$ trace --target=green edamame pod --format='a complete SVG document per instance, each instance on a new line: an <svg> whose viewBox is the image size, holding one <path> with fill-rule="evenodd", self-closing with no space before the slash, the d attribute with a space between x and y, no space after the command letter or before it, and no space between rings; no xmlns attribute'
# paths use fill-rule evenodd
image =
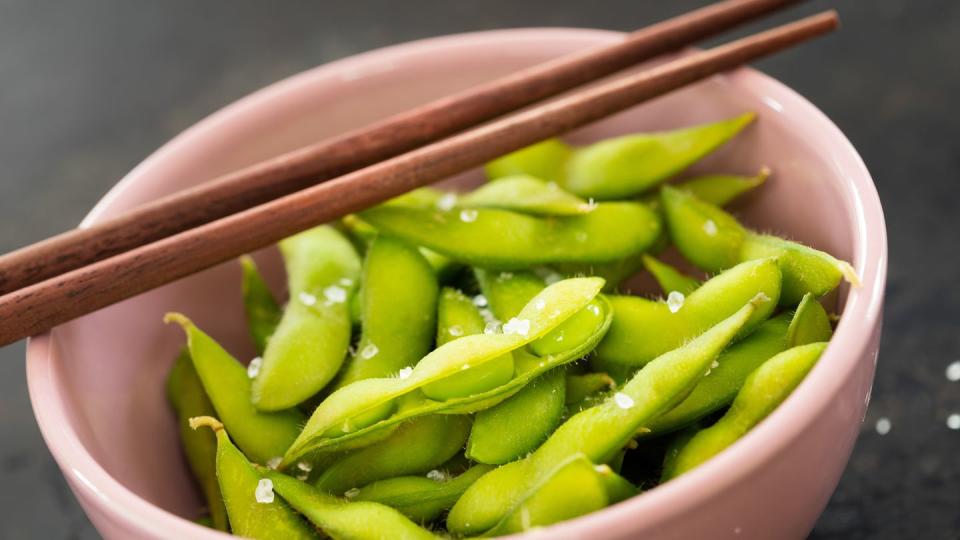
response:
<svg viewBox="0 0 960 540"><path fill-rule="evenodd" d="M253 382L252 401L257 408L266 411L282 410L295 406L316 394L336 375L342 364L350 342L351 330L349 306L360 272L360 261L351 243L331 226L321 226L287 238L279 243L287 270L290 299L277 328L264 351L262 367Z"/></svg>
<svg viewBox="0 0 960 540"><path fill-rule="evenodd" d="M565 191L553 182L548 182L532 176L522 174L495 179L471 192L460 196L457 200L457 205L461 208L495 208L520 212L525 214L547 216L568 216L584 214L593 210L594 205Z"/></svg>
<svg viewBox="0 0 960 540"><path fill-rule="evenodd" d="M489 465L479 464L468 469L454 478L448 478L445 473L426 476L407 476L385 479L361 488L350 500L357 501L369 501L381 503L396 509L414 521L422 523L435 520L443 512L450 509L466 489L481 476L493 468Z"/></svg>
<svg viewBox="0 0 960 540"><path fill-rule="evenodd" d="M339 495L353 488L358 488L382 479L411 474L424 473L444 463L462 449L470 430L469 417L458 415L427 415L403 424L385 439L374 444L351 452L325 468L316 481L314 486L323 491Z"/></svg>
<svg viewBox="0 0 960 540"><path fill-rule="evenodd" d="M582 215L541 218L505 210L483 208L479 209L430 210L396 206L375 207L361 213L361 217L384 233L396 236L464 263L487 268L511 269L562 262L576 262L589 263L614 261L645 250L658 237L661 226L656 214L643 204L627 202L597 204L591 211ZM609 234L614 229L619 234Z"/></svg>
<svg viewBox="0 0 960 540"><path fill-rule="evenodd" d="M579 413L564 422L539 448L526 458L506 464L483 476L467 490L451 511L447 520L448 529L457 534L473 535L482 533L497 525L513 508L548 477L557 464L578 453L584 453L593 463L605 463L612 459L645 423L673 407L697 384L721 352L752 317L758 306L771 300L758 295L737 312L681 347L668 352L650 362L617 392L602 403Z"/></svg>
<svg viewBox="0 0 960 540"><path fill-rule="evenodd" d="M828 314L813 294L809 293L804 296L796 310L794 317L787 332L787 346L792 347L820 341L828 341L832 335L832 328Z"/></svg>
<svg viewBox="0 0 960 540"><path fill-rule="evenodd" d="M266 470L262 473L272 481L274 491L291 506L303 515L325 534L332 538L348 540L381 540L387 538L394 540L437 540L439 537L420 527L396 510L387 506L374 502L349 502L337 497L323 493L307 484L278 472Z"/></svg>
<svg viewBox="0 0 960 540"><path fill-rule="evenodd" d="M362 282L361 337L354 354L349 358L337 383L338 388L359 380L393 375L403 368L412 366L431 349L435 329L438 289L437 281L432 269L416 248L394 238L378 236L369 247L363 267Z"/></svg>
<svg viewBox="0 0 960 540"><path fill-rule="evenodd" d="M545 282L531 271L499 272L475 268L474 273L483 296L478 303L485 303L496 318L501 321L507 321L521 311L526 304L545 288Z"/></svg>
<svg viewBox="0 0 960 540"><path fill-rule="evenodd" d="M582 405L590 398L614 388L616 384L615 380L606 373L599 372L597 373L573 374L566 375L566 380L565 405L572 406L578 406Z"/></svg>
<svg viewBox="0 0 960 540"><path fill-rule="evenodd" d="M718 174L699 176L685 181L674 186L691 194L701 200L717 206L725 206L742 195L764 184L770 174L769 168L764 167L754 176L747 176Z"/></svg>
<svg viewBox="0 0 960 540"><path fill-rule="evenodd" d="M569 158L573 151L570 146L558 139L548 139L508 154L490 162L484 167L488 178L493 179L521 174L525 174L548 181L559 182L564 176L564 169Z"/></svg>
<svg viewBox="0 0 960 540"><path fill-rule="evenodd" d="M783 276L783 290L780 300L783 305L797 305L808 291L818 297L832 291L843 278L856 286L859 282L856 272L848 263L836 259L827 253L778 237L756 233L744 227L732 216L720 208L700 200L684 191L665 186L661 192L668 229L673 241L684 256L699 267L711 272L720 271L741 262L766 257L776 257Z"/></svg>
<svg viewBox="0 0 960 540"><path fill-rule="evenodd" d="M242 365L208 335L204 333L185 316L178 313L168 313L163 320L168 323L175 322L181 326L186 335L189 354L206 393L218 416L231 432L236 445L252 460L262 464L283 455L298 435L305 417L295 409L273 412L261 412L250 403L251 381L246 368Z"/></svg>
<svg viewBox="0 0 960 540"><path fill-rule="evenodd" d="M773 300L762 305L746 326L745 333L749 332L771 314L780 296L781 275L775 259L760 259L742 263L712 278L688 296L672 295L665 301L654 301L634 296L609 296L615 314L611 329L598 347L591 361L596 370L611 372L615 376L625 374L702 332L735 312L745 303L760 293Z"/></svg>
<svg viewBox="0 0 960 540"><path fill-rule="evenodd" d="M312 539L317 537L312 528L283 501L275 497L269 481L265 481L263 476L232 443L222 423L211 417L198 417L190 420L190 426L194 429L209 427L215 431L217 443L216 466L218 480L229 519L231 530L234 535L261 540L282 539Z"/></svg>
<svg viewBox="0 0 960 540"><path fill-rule="evenodd" d="M513 460L533 450L540 445L559 424L563 415L565 395L565 374L563 368L556 368L527 385L516 394L496 406L477 413L466 449L466 455L472 460L488 464L502 464Z"/></svg>
<svg viewBox="0 0 960 540"><path fill-rule="evenodd" d="M686 443L669 463L670 467L663 470L663 481L669 480L694 468L730 446L765 418L790 395L812 368L828 344L820 342L791 348L775 356L760 366L748 377L727 413L711 427L701 430Z"/></svg>
<svg viewBox="0 0 960 540"><path fill-rule="evenodd" d="M189 467L203 494L209 513L209 526L224 531L228 530L227 517L216 474L216 463L217 443L215 434L205 431L196 431L190 428L189 419L193 417L214 415L215 411L194 368L188 352L184 350L178 356L167 378L166 391L168 400L176 413L181 445Z"/></svg>
<svg viewBox="0 0 960 540"><path fill-rule="evenodd" d="M567 164L565 177L560 182L567 190L582 197L591 197L601 200L621 199L635 196L681 172L732 138L754 119L754 113L748 113L732 119L667 132L629 135L604 140L576 150Z"/></svg>
<svg viewBox="0 0 960 540"><path fill-rule="evenodd" d="M346 443L369 433L414 417L437 412L448 414L464 414L490 407L510 396L540 374L578 358L594 347L609 325L610 311L604 300L600 302L602 323L590 338L581 343L570 344L570 349L547 357L538 357L526 351L525 346L546 335L595 300L603 282L596 278L581 278L561 281L550 286L531 301L519 315L504 325L504 333L466 336L443 345L426 356L411 370L402 372L395 378L368 379L355 382L332 393L315 411L298 439L288 452L284 462L288 465L302 455L315 450L332 451ZM484 365L509 353L514 357L514 374L512 380L497 386L464 388L465 393L445 400L433 400L421 391L424 387Z"/></svg>
<svg viewBox="0 0 960 540"><path fill-rule="evenodd" d="M655 279L666 296L675 291L684 295L688 295L694 292L701 285L699 281L683 274L673 267L651 256L644 254L642 258L643 265L646 269Z"/></svg>
<svg viewBox="0 0 960 540"><path fill-rule="evenodd" d="M268 340L275 331L282 317L282 309L267 286L252 257L246 256L240 258L242 270L242 292L248 328L258 354L263 354Z"/></svg>
<svg viewBox="0 0 960 540"><path fill-rule="evenodd" d="M704 427L699 423L695 423L678 431L671 436L664 455L661 471L661 482L662 480L662 471L666 471L674 469L676 465L676 461L683 447Z"/></svg>
<svg viewBox="0 0 960 540"><path fill-rule="evenodd" d="M473 300L456 289L445 287L441 290L437 311L437 332L436 343L438 347L463 336L483 333L486 324Z"/></svg>

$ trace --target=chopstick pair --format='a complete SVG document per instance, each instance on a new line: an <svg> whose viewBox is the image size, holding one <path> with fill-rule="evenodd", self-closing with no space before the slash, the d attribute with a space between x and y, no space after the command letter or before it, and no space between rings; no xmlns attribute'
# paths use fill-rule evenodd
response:
<svg viewBox="0 0 960 540"><path fill-rule="evenodd" d="M279 241L284 237L359 210L465 170L548 137L552 137L683 86L834 30L838 24L835 12L827 12L666 63L646 71L607 82L455 135L450 134L590 81L792 3L798 0L728 0L631 34L624 42L557 60L429 104L355 132L290 153L177 194L100 225L67 233L0 258L0 317L0 345L49 329L63 322ZM344 176L316 184L339 173Z"/></svg>

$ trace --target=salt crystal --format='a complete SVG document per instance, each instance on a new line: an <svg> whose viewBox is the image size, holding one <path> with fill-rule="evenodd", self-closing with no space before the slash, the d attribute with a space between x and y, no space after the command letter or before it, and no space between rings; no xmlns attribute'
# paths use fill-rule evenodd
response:
<svg viewBox="0 0 960 540"><path fill-rule="evenodd" d="M530 328L530 320L526 319L520 319L515 317L510 319L507 323L503 325L503 334L510 335L517 334L525 337L529 332Z"/></svg>
<svg viewBox="0 0 960 540"><path fill-rule="evenodd" d="M960 361L956 361L948 365L946 369L946 378L950 381L955 382L960 381Z"/></svg>
<svg viewBox="0 0 960 540"><path fill-rule="evenodd" d="M461 366L461 370L468 370L470 367L470 365L468 364L464 364Z"/></svg>
<svg viewBox="0 0 960 540"><path fill-rule="evenodd" d="M891 421L887 417L882 417L877 420L875 427L876 431L879 435L885 435L889 433L891 429L892 425Z"/></svg>
<svg viewBox="0 0 960 540"><path fill-rule="evenodd" d="M312 466L310 463L303 461L297 463L297 468L302 471L306 472L310 472L312 470Z"/></svg>
<svg viewBox="0 0 960 540"><path fill-rule="evenodd" d="M328 303L342 303L346 301L347 297L347 291L339 286L333 285L324 289L323 293Z"/></svg>
<svg viewBox="0 0 960 540"><path fill-rule="evenodd" d="M344 497L348 499L350 499L354 498L360 494L360 489L355 487L348 490L344 493Z"/></svg>
<svg viewBox="0 0 960 540"><path fill-rule="evenodd" d="M269 459L266 463L267 468L274 470L278 469L283 459L281 456L276 456Z"/></svg>
<svg viewBox="0 0 960 540"><path fill-rule="evenodd" d="M273 491L273 484L271 480L265 478L259 480L258 484L255 490L255 498L258 503L267 504L273 503L275 499L275 495Z"/></svg>
<svg viewBox="0 0 960 540"><path fill-rule="evenodd" d="M307 306L314 306L317 302L316 296L306 292L300 292L298 296L301 303Z"/></svg>
<svg viewBox="0 0 960 540"><path fill-rule="evenodd" d="M676 313L680 310L683 305L685 298L684 294L678 291L671 291L668 296L666 304L671 313Z"/></svg>
<svg viewBox="0 0 960 540"><path fill-rule="evenodd" d="M558 334L555 339L556 342L562 342L564 339L564 333L562 332Z"/></svg>
<svg viewBox="0 0 960 540"><path fill-rule="evenodd" d="M537 299L534 304L534 306L537 310L541 310L545 308L546 304L545 300L541 299Z"/></svg>
<svg viewBox="0 0 960 540"><path fill-rule="evenodd" d="M444 193L436 202L436 206L438 210L444 211L448 211L454 208L457 202L457 195L454 193Z"/></svg>
<svg viewBox="0 0 960 540"><path fill-rule="evenodd" d="M435 469L430 471L426 474L427 478L434 481L441 482L447 481L449 479L449 475L445 472L440 470Z"/></svg>
<svg viewBox="0 0 960 540"><path fill-rule="evenodd" d="M476 221L478 215L478 211L473 209L465 209L460 211L460 220L468 223Z"/></svg>
<svg viewBox="0 0 960 540"><path fill-rule="evenodd" d="M484 328L483 333L488 335L491 334L495 334L499 331L500 327L499 323L495 321L491 321L486 323Z"/></svg>
<svg viewBox="0 0 960 540"><path fill-rule="evenodd" d="M714 360L710 367L710 369L715 369L720 366L719 361L715 360Z"/></svg>
<svg viewBox="0 0 960 540"><path fill-rule="evenodd" d="M954 413L949 415L946 422L949 429L954 430L960 430L960 414Z"/></svg>
<svg viewBox="0 0 960 540"><path fill-rule="evenodd" d="M413 368L408 366L401 369L398 374L398 377L402 380L409 378L413 371Z"/></svg>
<svg viewBox="0 0 960 540"><path fill-rule="evenodd" d="M308 479L309 475L308 473L300 473L295 476L296 479L301 481L305 481Z"/></svg>
<svg viewBox="0 0 960 540"><path fill-rule="evenodd" d="M448 332L451 336L458 337L463 336L464 332L463 328L459 325L453 325L448 328Z"/></svg>
<svg viewBox="0 0 960 540"><path fill-rule="evenodd" d="M488 301L486 297L481 294L477 294L473 299L473 304L478 307L485 307L488 305Z"/></svg>
<svg viewBox="0 0 960 540"><path fill-rule="evenodd" d="M342 278L338 280L339 284L344 286L345 287L350 287L354 285L354 281L352 279L348 278Z"/></svg>
<svg viewBox="0 0 960 540"><path fill-rule="evenodd" d="M373 343L368 343L360 352L360 356L365 359L369 359L377 355L380 349Z"/></svg>
<svg viewBox="0 0 960 540"><path fill-rule="evenodd" d="M247 367L247 374L249 378L253 379L257 377L259 373L262 366L263 360L259 355L251 360Z"/></svg>
<svg viewBox="0 0 960 540"><path fill-rule="evenodd" d="M634 405L634 400L629 396L621 392L617 392L614 396L614 400L617 406L622 409L631 409Z"/></svg>
<svg viewBox="0 0 960 540"><path fill-rule="evenodd" d="M718 233L718 229L716 223L712 220L709 219L703 223L703 229L706 234L710 236L714 236Z"/></svg>

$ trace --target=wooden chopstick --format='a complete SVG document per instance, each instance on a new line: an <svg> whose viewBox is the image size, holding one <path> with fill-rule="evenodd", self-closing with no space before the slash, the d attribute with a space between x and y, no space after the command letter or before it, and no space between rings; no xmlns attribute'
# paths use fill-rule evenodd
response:
<svg viewBox="0 0 960 540"><path fill-rule="evenodd" d="M47 280L0 297L0 346L49 329L53 326L271 244L293 234L371 206L421 186L427 185L548 137L555 136L686 85L832 31L839 25L836 13L829 11L662 64L649 70L612 80L450 137L374 165Z"/></svg>
<svg viewBox="0 0 960 540"><path fill-rule="evenodd" d="M692 43L801 0L725 0L629 34L622 42L573 54L470 89L389 118L368 127L288 153L141 206L128 213L84 229L75 229L0 257L0 295L209 222L332 178L392 157L628 67L639 62Z"/></svg>

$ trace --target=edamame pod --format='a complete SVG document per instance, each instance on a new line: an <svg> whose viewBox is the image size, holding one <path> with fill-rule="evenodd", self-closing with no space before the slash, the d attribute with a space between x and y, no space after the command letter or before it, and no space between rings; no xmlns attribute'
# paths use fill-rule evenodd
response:
<svg viewBox="0 0 960 540"><path fill-rule="evenodd" d="M436 343L438 347L463 336L480 334L484 331L486 324L473 300L456 289L445 287L441 290L437 311L437 332Z"/></svg>
<svg viewBox="0 0 960 540"><path fill-rule="evenodd" d="M431 348L436 324L438 285L433 270L416 248L394 238L378 236L368 248L362 271L361 337L355 353L351 355L337 382L338 388L359 380L393 375L403 368L416 364Z"/></svg>
<svg viewBox="0 0 960 540"><path fill-rule="evenodd" d="M567 190L582 197L591 197L601 200L621 199L635 196L681 172L732 138L754 119L754 113L748 113L732 119L667 132L629 135L604 140L576 150L567 164L564 177L560 182Z"/></svg>
<svg viewBox="0 0 960 540"><path fill-rule="evenodd" d="M609 296L615 315L610 331L598 347L591 361L596 371L608 371L616 377L642 366L654 358L676 347L729 316L756 295L761 294L773 300L759 307L743 332L748 333L772 313L780 296L781 276L776 260L769 258L744 262L712 278L688 296L671 297L665 301L654 301L634 296Z"/></svg>
<svg viewBox="0 0 960 540"><path fill-rule="evenodd" d="M546 139L546 140L508 154L490 162L484 167L488 178L492 179L520 174L525 174L548 181L560 182L565 175L564 169L569 158L573 151L570 146L558 139Z"/></svg>
<svg viewBox="0 0 960 540"><path fill-rule="evenodd" d="M187 337L187 345L193 364L207 394L218 416L231 432L238 447L253 461L262 464L283 455L297 437L305 417L295 409L273 412L261 412L250 403L251 381L246 368L242 365L208 335L204 333L185 316L177 313L168 313L164 319L166 323L175 322L181 326Z"/></svg>
<svg viewBox="0 0 960 540"><path fill-rule="evenodd" d="M663 481L667 481L694 468L730 446L765 418L790 395L812 368L828 344L821 342L794 347L775 356L760 366L748 377L726 414L713 425L700 431L683 446L663 471Z"/></svg>
<svg viewBox="0 0 960 540"><path fill-rule="evenodd" d="M282 539L309 539L318 538L310 526L282 500L276 499L269 483L263 476L232 443L222 424L212 417L198 417L190 420L190 426L194 429L209 427L215 431L217 442L216 466L217 476L233 535L261 540Z"/></svg>
<svg viewBox="0 0 960 540"><path fill-rule="evenodd" d="M452 211L430 210L396 206L380 206L362 212L361 217L384 233L402 238L414 244L421 245L457 261L486 268L511 269L562 262L576 262L589 263L614 261L643 251L657 238L661 227L659 219L646 205L628 202L599 203L591 212L575 216L535 217L500 209L456 209ZM618 234L609 234L614 229Z"/></svg>
<svg viewBox="0 0 960 540"><path fill-rule="evenodd" d="M332 538L347 540L382 540L388 538L392 540L438 540L439 537L420 527L396 510L387 506L374 502L352 502L320 492L308 484L275 471L268 471L262 473L273 482L273 489L291 506L307 518L326 535Z"/></svg>
<svg viewBox="0 0 960 540"><path fill-rule="evenodd" d="M553 182L548 182L532 176L522 174L494 179L469 193L459 196L456 204L461 208L495 208L514 211L526 214L546 216L573 216L587 213L593 210L595 205L565 191Z"/></svg>
<svg viewBox="0 0 960 540"><path fill-rule="evenodd" d="M650 362L617 392L602 403L577 414L566 421L535 451L528 457L502 466L486 474L470 487L451 510L447 520L448 529L457 534L474 535L484 533L496 525L550 475L558 464L581 452L594 463L605 463L614 457L644 424L673 407L696 385L720 353L751 319L758 306L771 301L758 295L737 312L681 347L666 353Z"/></svg>
<svg viewBox="0 0 960 540"><path fill-rule="evenodd" d="M463 414L489 408L517 391L534 378L553 368L578 358L594 347L609 325L610 311L601 299L602 323L591 337L582 343L571 343L569 350L546 357L538 357L526 351L525 346L549 333L594 300L603 284L602 280L595 278L581 278L561 281L550 286L530 302L519 315L504 325L504 333L467 336L450 342L428 354L412 370L401 373L395 378L367 379L353 383L334 392L317 408L298 439L287 453L284 463L288 465L307 452L318 450L331 451L351 440L410 418L436 412L448 414ZM507 354L512 353L515 363L514 376L509 382L492 388L471 389L475 392L443 401L431 399L420 391L424 386L484 365Z"/></svg>
<svg viewBox="0 0 960 540"><path fill-rule="evenodd" d="M253 382L252 401L258 409L266 411L282 410L295 406L316 394L336 375L342 364L350 342L351 330L349 303L360 274L360 261L351 243L331 226L321 226L290 237L279 243L287 270L290 299L279 324L264 352L262 367Z"/></svg>
<svg viewBox="0 0 960 540"><path fill-rule="evenodd" d="M531 271L498 272L475 268L474 274L484 297L478 301L485 305L499 321L507 321L521 311L526 304L546 287L543 280Z"/></svg>
<svg viewBox="0 0 960 540"><path fill-rule="evenodd" d="M796 310L795 315L787 331L787 346L792 347L820 341L828 341L832 335L832 328L828 314L813 294L809 293L804 296Z"/></svg>
<svg viewBox="0 0 960 540"><path fill-rule="evenodd" d="M322 491L340 495L353 488L358 488L382 479L411 474L424 473L446 462L463 448L470 430L470 421L465 415L427 415L402 424L387 438L372 445L351 452L325 468L314 485Z"/></svg>
<svg viewBox="0 0 960 540"><path fill-rule="evenodd" d="M227 517L216 474L216 462L217 444L216 437L212 432L192 430L189 425L189 418L200 416L209 416L216 413L206 394L188 353L185 349L178 356L168 376L166 388L168 400L176 413L181 445L189 467L201 490L208 509L211 527L224 531L228 530Z"/></svg>
<svg viewBox="0 0 960 540"><path fill-rule="evenodd" d="M701 286L699 281L683 274L673 267L651 256L644 254L642 257L643 266L655 279L665 295L675 291L688 296Z"/></svg>
<svg viewBox="0 0 960 540"><path fill-rule="evenodd" d="M859 282L856 272L848 263L836 259L827 253L771 235L758 234L744 227L730 214L683 191L665 185L661 193L670 236L682 254L693 263L707 271L716 272L733 266L742 261L775 256L783 274L783 290L780 299L781 304L790 306L797 305L808 291L818 297L832 291L843 278L856 286Z"/></svg>
<svg viewBox="0 0 960 540"><path fill-rule="evenodd" d="M422 523L435 520L443 512L450 509L466 489L481 476L493 468L491 465L477 464L454 478L447 478L446 474L438 471L437 475L419 476L407 476L385 479L361 488L350 500L357 501L371 501L380 503L396 509L414 521Z"/></svg>
<svg viewBox="0 0 960 540"><path fill-rule="evenodd" d="M246 318L250 334L258 354L263 354L270 336L274 333L281 319L283 311L271 293L259 271L253 258L249 256L245 256L240 259L242 270L242 292Z"/></svg>
<svg viewBox="0 0 960 540"><path fill-rule="evenodd" d="M685 181L674 186L691 194L701 200L717 206L725 206L742 195L764 184L770 174L770 168L764 167L754 176L748 176L717 174L699 176Z"/></svg>
<svg viewBox="0 0 960 540"><path fill-rule="evenodd" d="M599 373L569 374L566 377L565 405L572 408L576 408L574 412L579 412L589 399L615 387L616 381L606 373L598 372Z"/></svg>

